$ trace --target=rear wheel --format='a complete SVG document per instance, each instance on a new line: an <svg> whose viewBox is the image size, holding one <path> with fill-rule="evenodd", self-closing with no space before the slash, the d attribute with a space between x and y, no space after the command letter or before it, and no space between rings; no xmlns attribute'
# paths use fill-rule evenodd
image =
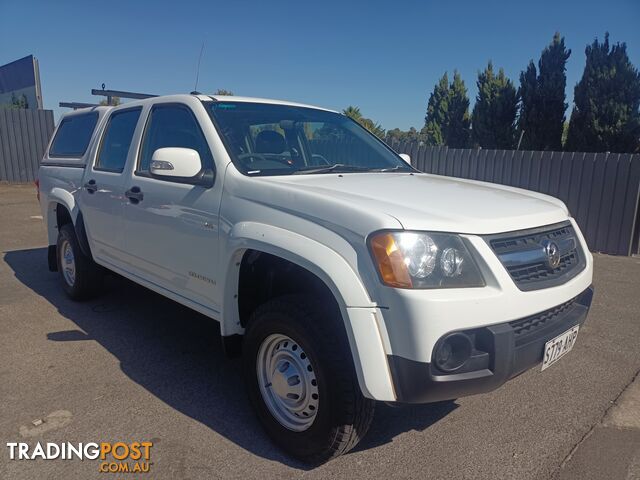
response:
<svg viewBox="0 0 640 480"><path fill-rule="evenodd" d="M81 300L89 298L97 294L102 284L102 273L99 266L94 263L92 259L85 255L81 250L72 224L64 224L59 230L57 245L57 254L58 270L60 274L63 288L69 297L75 300Z"/></svg>
<svg viewBox="0 0 640 480"><path fill-rule="evenodd" d="M256 310L252 316L245 336L243 348L244 372L250 399L264 428L275 443L290 455L310 463L322 463L353 448L368 431L374 412L374 402L361 394L340 314L311 296L286 296L267 302Z"/></svg>

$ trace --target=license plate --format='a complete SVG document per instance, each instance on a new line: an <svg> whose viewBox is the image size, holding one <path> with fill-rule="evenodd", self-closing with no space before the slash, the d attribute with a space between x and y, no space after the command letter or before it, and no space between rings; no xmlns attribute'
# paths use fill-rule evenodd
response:
<svg viewBox="0 0 640 480"><path fill-rule="evenodd" d="M546 343L544 349L544 356L541 371L543 371L547 368L555 363L571 350L573 347L577 338L579 329L579 324L570 329Z"/></svg>

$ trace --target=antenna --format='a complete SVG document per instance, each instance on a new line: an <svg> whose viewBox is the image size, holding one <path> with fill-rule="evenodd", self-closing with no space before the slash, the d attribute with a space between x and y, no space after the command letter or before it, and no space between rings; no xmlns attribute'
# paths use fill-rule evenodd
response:
<svg viewBox="0 0 640 480"><path fill-rule="evenodd" d="M197 65L196 78L195 84L194 91L197 91L198 84L199 78L199 73L201 61L205 44L203 40L200 52Z"/></svg>

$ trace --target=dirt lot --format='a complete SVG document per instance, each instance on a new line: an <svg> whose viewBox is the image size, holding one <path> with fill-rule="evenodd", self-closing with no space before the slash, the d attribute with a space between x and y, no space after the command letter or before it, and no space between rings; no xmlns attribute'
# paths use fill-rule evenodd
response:
<svg viewBox="0 0 640 480"><path fill-rule="evenodd" d="M46 268L46 236L32 186L0 186L0 454L0 478L110 478L112 474L98 474L98 461L10 460L6 442L48 442L152 441L152 472L147 478L383 478L515 478L524 479L565 478L640 478L640 419L634 427L640 407L640 389L632 383L640 368L640 259L596 255L596 294L591 312L572 353L544 373L535 368L492 393L431 405L400 408L379 405L369 436L351 453L312 471L282 455L263 434L245 398L238 361L223 357L216 323L125 280L110 278L104 296L91 302L75 303L64 297L56 275ZM33 425L36 419L44 419L43 425Z"/></svg>

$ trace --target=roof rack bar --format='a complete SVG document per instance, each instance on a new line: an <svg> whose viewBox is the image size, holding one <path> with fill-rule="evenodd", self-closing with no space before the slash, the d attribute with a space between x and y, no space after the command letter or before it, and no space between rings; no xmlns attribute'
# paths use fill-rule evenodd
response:
<svg viewBox="0 0 640 480"><path fill-rule="evenodd" d="M91 91L92 95L111 97L116 97L132 99L144 99L156 97L159 95L132 92L112 90L98 89L92 89Z"/></svg>
<svg viewBox="0 0 640 480"><path fill-rule="evenodd" d="M100 106L97 104L88 103L76 102L59 102L59 107L70 108L74 109L88 108Z"/></svg>

